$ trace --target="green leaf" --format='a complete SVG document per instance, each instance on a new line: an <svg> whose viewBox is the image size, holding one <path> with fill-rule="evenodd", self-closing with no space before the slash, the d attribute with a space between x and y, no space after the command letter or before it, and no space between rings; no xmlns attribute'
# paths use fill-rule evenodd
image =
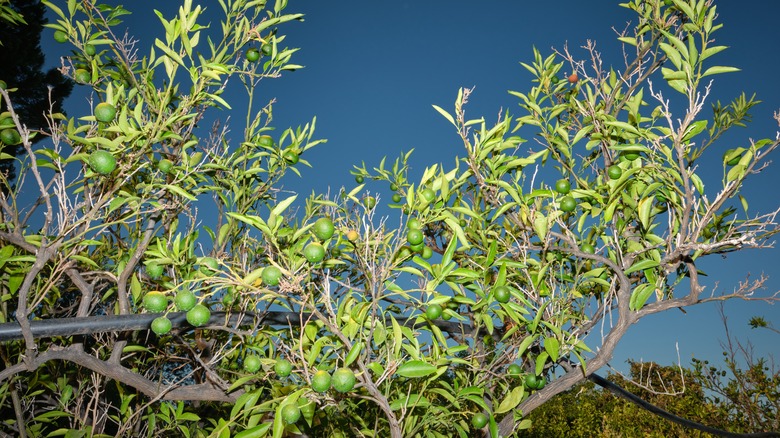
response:
<svg viewBox="0 0 780 438"><path fill-rule="evenodd" d="M632 292L630 299L629 306L631 310L636 311L640 310L645 304L649 298L655 290L654 284L644 283L637 286Z"/></svg>
<svg viewBox="0 0 780 438"><path fill-rule="evenodd" d="M714 66L709 68L703 73L701 77L703 78L710 75L726 73L742 71L739 68L726 66Z"/></svg>
<svg viewBox="0 0 780 438"><path fill-rule="evenodd" d="M556 338L552 337L544 337L544 346L545 350L549 355L554 362L558 360L560 348L560 343Z"/></svg>
<svg viewBox="0 0 780 438"><path fill-rule="evenodd" d="M272 423L263 423L263 424L244 430L234 435L234 438L256 438L266 436L268 432L272 425Z"/></svg>
<svg viewBox="0 0 780 438"><path fill-rule="evenodd" d="M435 110L437 111L444 117L454 126L457 128L457 124L455 122L454 118L450 114L440 107L436 105L432 105Z"/></svg>
<svg viewBox="0 0 780 438"><path fill-rule="evenodd" d="M398 367L397 374L409 378L418 378L427 376L436 372L437 371L437 367L429 363L418 360L411 360Z"/></svg>
<svg viewBox="0 0 780 438"><path fill-rule="evenodd" d="M625 275L638 271L657 267L660 263L658 261L650 259L638 261L625 271Z"/></svg>
<svg viewBox="0 0 780 438"><path fill-rule="evenodd" d="M364 341L360 341L353 344L353 345L346 357L344 361L344 367L347 367L355 361L363 350L365 345Z"/></svg>

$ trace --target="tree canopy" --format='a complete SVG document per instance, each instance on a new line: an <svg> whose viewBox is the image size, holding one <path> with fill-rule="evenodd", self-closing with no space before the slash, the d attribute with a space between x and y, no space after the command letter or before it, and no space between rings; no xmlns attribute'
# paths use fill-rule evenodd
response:
<svg viewBox="0 0 780 438"><path fill-rule="evenodd" d="M356 185L305 197L284 189L283 177L308 165L307 151L325 142L315 135L316 119L299 127L275 129L272 102L258 102L259 91L297 66L283 31L303 14L289 12L286 0L219 0L220 24L205 25L202 6L185 0L174 17L156 13L162 31L149 48L116 30L129 11L112 3L43 0L55 17L53 38L74 49L63 69L96 96L89 115L66 116L51 108L42 127L24 126L12 103L22 96L19 88L2 89L3 107L25 153L16 160L22 185L3 178L0 275L4 367L0 375L4 432L17 435L192 436L508 436L533 426L529 414L606 365L628 328L647 315L730 298L771 301L774 297L757 294L765 278L746 281L734 291L704 296L698 265L702 259L748 248L763 248L777 231L776 211L753 213L741 191L745 180L764 169L779 139L753 135L725 154L715 146L729 129L746 124L756 100L743 95L705 111L712 76L737 70L717 63L717 6L706 0L635 0L620 5L635 13L635 22L621 35L626 65L606 67L592 43L582 59L565 48L545 55L537 49L523 66L535 77L528 88L510 93L519 100L519 114L504 112L495 124L466 114L472 89L453 90L454 108L433 107L464 146L455 165L429 164L419 179L410 178L411 153L354 168ZM700 157L716 154L722 181L704 186ZM243 124L224 116L236 112L234 91L244 91L247 104ZM375 194L380 185L394 191L389 203ZM36 190L35 200L22 196L22 187ZM33 145L32 133L47 140Z"/></svg>

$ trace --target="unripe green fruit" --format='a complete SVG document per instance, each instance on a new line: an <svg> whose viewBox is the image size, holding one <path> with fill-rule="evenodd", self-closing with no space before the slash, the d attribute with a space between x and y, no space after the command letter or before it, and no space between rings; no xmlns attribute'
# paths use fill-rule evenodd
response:
<svg viewBox="0 0 780 438"><path fill-rule="evenodd" d="M16 129L11 128L7 128L0 131L0 141L7 145L15 145L21 143L21 137Z"/></svg>
<svg viewBox="0 0 780 438"><path fill-rule="evenodd" d="M281 412L282 418L286 424L293 424L300 420L301 415L301 411L299 407L296 402L296 404L288 404L283 407Z"/></svg>
<svg viewBox="0 0 780 438"><path fill-rule="evenodd" d="M559 193L564 195L569 193L571 188L571 186L570 182L566 179L561 179L556 182L555 187L556 191Z"/></svg>
<svg viewBox="0 0 780 438"><path fill-rule="evenodd" d="M422 244L424 240L424 235L421 230L412 228L408 230L407 235L407 240L411 246Z"/></svg>
<svg viewBox="0 0 780 438"><path fill-rule="evenodd" d="M511 297L511 291L507 286L501 285L494 288L493 293L496 300L500 303L508 303Z"/></svg>
<svg viewBox="0 0 780 438"><path fill-rule="evenodd" d="M622 170L619 166L615 165L613 165L608 168L608 175L610 179L615 180L619 179L622 175Z"/></svg>
<svg viewBox="0 0 780 438"><path fill-rule="evenodd" d="M255 62L259 60L260 56L260 51L256 48L251 48L247 50L245 55L247 60L250 62Z"/></svg>
<svg viewBox="0 0 780 438"><path fill-rule="evenodd" d="M356 377L354 373L348 368L340 368L334 372L332 376L331 383L332 387L337 391L343 393L351 391L354 387L356 382Z"/></svg>
<svg viewBox="0 0 780 438"><path fill-rule="evenodd" d="M56 30L53 36L55 41L59 43L64 43L68 40L68 36L65 32L60 30Z"/></svg>
<svg viewBox="0 0 780 438"><path fill-rule="evenodd" d="M311 382L311 386L314 391L321 393L327 392L331 385L331 375L327 371L323 370L317 370L312 377Z"/></svg>
<svg viewBox="0 0 780 438"><path fill-rule="evenodd" d="M244 370L249 373L255 373L259 371L261 367L261 359L254 354L249 354L244 358L243 367Z"/></svg>
<svg viewBox="0 0 780 438"><path fill-rule="evenodd" d="M334 225L331 219L324 217L317 220L312 227L314 235L321 241L324 241L332 237L335 231Z"/></svg>
<svg viewBox="0 0 780 438"><path fill-rule="evenodd" d="M324 247L320 244L315 242L311 242L305 247L303 251L304 257L311 263L317 263L323 260L325 256L326 252Z"/></svg>
<svg viewBox="0 0 780 438"><path fill-rule="evenodd" d="M442 307L438 304L432 304L427 307L426 311L426 315L429 320L434 320L440 317L443 311Z"/></svg>
<svg viewBox="0 0 780 438"><path fill-rule="evenodd" d="M92 153L89 157L88 161L89 165L95 172L103 175L107 175L113 172L116 168L116 159L110 152L99 150Z"/></svg>
<svg viewBox="0 0 780 438"><path fill-rule="evenodd" d="M279 284L280 276L281 278L282 273L280 269L274 266L268 266L263 269L261 276L264 284L268 286L275 286Z"/></svg>
<svg viewBox="0 0 780 438"><path fill-rule="evenodd" d="M173 163L168 159L164 158L160 160L159 161L157 166L160 171L164 173L170 173L173 167Z"/></svg>
<svg viewBox="0 0 780 438"><path fill-rule="evenodd" d="M162 274L164 270L163 266L153 262L146 263L146 272L148 276L152 279L158 279Z"/></svg>
<svg viewBox="0 0 780 438"><path fill-rule="evenodd" d="M197 303L197 299L193 292L189 290L179 290L174 298L174 302L178 310L186 312L192 309Z"/></svg>
<svg viewBox="0 0 780 438"><path fill-rule="evenodd" d="M162 312L166 310L168 305L168 300L166 296L161 292L153 291L146 294L143 299L143 304L146 309L150 312L154 313L158 313Z"/></svg>
<svg viewBox="0 0 780 438"><path fill-rule="evenodd" d="M74 73L74 78L76 82L84 84L87 84L91 82L91 76L90 72L84 69L77 69Z"/></svg>
<svg viewBox="0 0 780 438"><path fill-rule="evenodd" d="M274 369L277 376L282 377L286 377L290 375L292 371L292 364L288 360L284 359L278 359L275 364Z"/></svg>
<svg viewBox="0 0 780 438"><path fill-rule="evenodd" d="M209 310L206 306L201 304L198 304L195 306L186 313L186 318L189 323L193 326L198 327L205 325L209 320L211 315Z"/></svg>
<svg viewBox="0 0 780 438"><path fill-rule="evenodd" d="M482 429L488 424L489 420L488 416L483 413L476 413L472 418L472 424L475 429Z"/></svg>
<svg viewBox="0 0 780 438"><path fill-rule="evenodd" d="M94 110L94 114L96 119L101 122L108 123L114 120L116 115L116 108L109 103L105 102L101 102L96 106Z"/></svg>
<svg viewBox="0 0 780 438"><path fill-rule="evenodd" d="M154 319L151 324L151 328L153 332L159 336L163 335L169 332L172 328L172 323L166 316L161 316Z"/></svg>

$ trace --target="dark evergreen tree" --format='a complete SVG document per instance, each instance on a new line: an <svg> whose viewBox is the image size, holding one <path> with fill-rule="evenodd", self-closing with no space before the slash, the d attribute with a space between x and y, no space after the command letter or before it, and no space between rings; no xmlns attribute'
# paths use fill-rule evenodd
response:
<svg viewBox="0 0 780 438"><path fill-rule="evenodd" d="M64 76L55 68L43 71L45 57L40 45L43 26L47 21L44 7L39 0L11 0L11 7L23 16L26 23L14 25L6 21L0 22L0 64L0 80L5 81L9 89L16 89L12 97L15 110L23 124L33 131L46 125L44 114L48 112L51 104L53 112L63 112L62 107L63 102L71 93L74 83ZM0 170L11 182L15 177L15 168L13 160L0 160ZM23 152L21 145L10 145L2 144L2 152L15 156ZM33 141L40 141L44 137L38 136ZM5 108L5 103L0 107Z"/></svg>

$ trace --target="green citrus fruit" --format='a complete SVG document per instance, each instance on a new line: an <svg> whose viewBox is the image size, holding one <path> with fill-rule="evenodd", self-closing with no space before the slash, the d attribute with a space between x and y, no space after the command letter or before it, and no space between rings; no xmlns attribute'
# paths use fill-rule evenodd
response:
<svg viewBox="0 0 780 438"><path fill-rule="evenodd" d="M146 263L146 272L148 276L152 279L158 279L162 274L164 270L163 266L153 262Z"/></svg>
<svg viewBox="0 0 780 438"><path fill-rule="evenodd" d="M77 69L74 73L74 77L75 81L83 84L87 84L91 82L91 76L90 72L84 69Z"/></svg>
<svg viewBox="0 0 780 438"><path fill-rule="evenodd" d="M433 320L439 318L442 314L443 310L441 306L438 304L432 304L427 307L426 312L425 312L428 319Z"/></svg>
<svg viewBox="0 0 780 438"><path fill-rule="evenodd" d="M517 377L522 374L522 368L518 365L514 363L513 363L509 365L507 369L507 373L508 375L513 377Z"/></svg>
<svg viewBox="0 0 780 438"><path fill-rule="evenodd" d="M109 103L105 102L101 102L95 107L94 112L95 117L98 121L106 123L113 121L116 115L116 108Z"/></svg>
<svg viewBox="0 0 780 438"><path fill-rule="evenodd" d="M559 82L559 78L557 76L553 76L550 78L550 82L553 84L557 84Z"/></svg>
<svg viewBox="0 0 780 438"><path fill-rule="evenodd" d="M206 306L201 304L197 304L191 309L186 313L186 318L189 323L195 327L199 327L205 325L209 320L211 315L210 311Z"/></svg>
<svg viewBox="0 0 780 438"><path fill-rule="evenodd" d="M508 303L511 297L511 291L507 286L501 285L493 288L493 293L496 300L500 303Z"/></svg>
<svg viewBox="0 0 780 438"><path fill-rule="evenodd" d="M555 190L559 193L564 195L569 193L571 188L571 186L570 182L566 179L560 179L556 182L555 186Z"/></svg>
<svg viewBox="0 0 780 438"><path fill-rule="evenodd" d="M407 222L407 228L412 229L421 229L421 224L418 218L410 218Z"/></svg>
<svg viewBox="0 0 780 438"><path fill-rule="evenodd" d="M261 135L258 139L258 144L262 147L268 148L272 148L273 147L275 143L272 137L268 135Z"/></svg>
<svg viewBox="0 0 780 438"><path fill-rule="evenodd" d="M272 54L273 50L273 46L270 44L264 44L261 46L261 50L264 56L269 56Z"/></svg>
<svg viewBox="0 0 780 438"><path fill-rule="evenodd" d="M168 300L166 296L161 292L153 291L146 294L143 299L143 304L145 308L149 311L153 313L158 313L162 312L166 310L168 305Z"/></svg>
<svg viewBox="0 0 780 438"><path fill-rule="evenodd" d="M537 379L537 383L535 388L536 390L540 390L544 388L546 385L546 379L543 377L538 377Z"/></svg>
<svg viewBox="0 0 780 438"><path fill-rule="evenodd" d="M68 36L65 32L60 30L56 30L53 36L55 41L59 43L64 43L68 40Z"/></svg>
<svg viewBox="0 0 780 438"><path fill-rule="evenodd" d="M243 364L243 368L246 372L251 373L256 373L260 370L261 366L261 361L259 357L254 354L248 354L244 359Z"/></svg>
<svg viewBox="0 0 780 438"><path fill-rule="evenodd" d="M211 257L204 257L199 260L201 270L210 273L219 270L219 262L215 258Z"/></svg>
<svg viewBox="0 0 780 438"><path fill-rule="evenodd" d="M356 175L355 178L356 183L361 184L364 182L364 177L361 175Z"/></svg>
<svg viewBox="0 0 780 438"><path fill-rule="evenodd" d="M268 286L274 286L278 285L282 274L281 270L275 266L268 266L263 269L261 276L264 284Z"/></svg>
<svg viewBox="0 0 780 438"><path fill-rule="evenodd" d="M406 259L412 255L412 251L410 247L406 246L402 246L399 250L397 254L398 260L402 260Z"/></svg>
<svg viewBox="0 0 780 438"><path fill-rule="evenodd" d="M290 375L292 371L292 364L288 360L284 359L278 359L275 364L274 369L277 376L282 377L286 377Z"/></svg>
<svg viewBox="0 0 780 438"><path fill-rule="evenodd" d="M433 250L430 247L426 246L422 249L421 255L423 259L427 259L426 260L431 258L433 254Z"/></svg>
<svg viewBox="0 0 780 438"><path fill-rule="evenodd" d="M580 246L581 251L590 254L595 254L595 250L594 246L589 243L585 242L583 242Z"/></svg>
<svg viewBox="0 0 780 438"><path fill-rule="evenodd" d="M364 198L363 197L363 202L364 206L368 209L373 209L376 205L376 199L372 196L368 196Z"/></svg>
<svg viewBox="0 0 780 438"><path fill-rule="evenodd" d="M112 173L116 167L116 159L110 152L99 150L92 153L89 157L89 164L92 169L99 174L106 175Z"/></svg>
<svg viewBox="0 0 780 438"><path fill-rule="evenodd" d="M628 161L633 161L639 158L640 157L640 153L635 151L623 151L622 156Z"/></svg>
<svg viewBox="0 0 780 438"><path fill-rule="evenodd" d="M331 383L332 387L337 391L343 393L351 391L354 387L356 382L356 377L352 370L348 368L340 368L334 372L332 376Z"/></svg>
<svg viewBox="0 0 780 438"><path fill-rule="evenodd" d="M390 186L390 190L393 191L397 191L398 189L398 185L395 183L391 183Z"/></svg>
<svg viewBox="0 0 780 438"><path fill-rule="evenodd" d="M477 429L481 429L485 427L488 423L489 419L487 415L483 413L476 413L472 418L472 423L473 427Z"/></svg>
<svg viewBox="0 0 780 438"><path fill-rule="evenodd" d="M311 263L316 263L321 261L324 259L326 252L325 248L320 244L316 242L313 242L308 244L303 250L303 254L306 259Z"/></svg>
<svg viewBox="0 0 780 438"><path fill-rule="evenodd" d="M281 411L281 415L284 423L289 424L294 424L299 420L301 416L301 412L300 408L297 404L289 404L284 406Z"/></svg>
<svg viewBox="0 0 780 438"><path fill-rule="evenodd" d="M392 196L392 201L395 203L400 203L402 199L401 195L397 193L394 193Z"/></svg>
<svg viewBox="0 0 780 438"><path fill-rule="evenodd" d="M564 212L571 212L575 210L577 205L576 201L573 197L569 196L564 196L560 201L560 210Z"/></svg>
<svg viewBox="0 0 780 438"><path fill-rule="evenodd" d="M93 56L96 54L96 50L94 45L90 44L85 44L84 49L85 54L89 56Z"/></svg>
<svg viewBox="0 0 780 438"><path fill-rule="evenodd" d="M331 384L331 375L327 371L323 370L319 370L313 374L311 381L311 386L313 390L319 393L324 393L330 388Z"/></svg>
<svg viewBox="0 0 780 438"><path fill-rule="evenodd" d="M418 229L413 228L408 230L407 235L407 240L411 246L422 244L424 240L424 235L422 231Z"/></svg>
<svg viewBox="0 0 780 438"><path fill-rule="evenodd" d="M0 139L4 144L11 145L15 145L21 143L21 137L16 129L11 128L7 128L0 131Z"/></svg>
<svg viewBox="0 0 780 438"><path fill-rule="evenodd" d="M436 195L433 189L429 188L425 188L421 193L421 197L427 205L428 204L430 203L435 199Z"/></svg>
<svg viewBox="0 0 780 438"><path fill-rule="evenodd" d="M151 328L153 332L159 336L163 335L169 332L172 328L172 323L166 316L161 316L154 319L151 324Z"/></svg>
<svg viewBox="0 0 780 438"><path fill-rule="evenodd" d="M527 374L524 380L526 388L534 390L535 388L536 390L540 379L544 380L542 378L533 374Z"/></svg>
<svg viewBox="0 0 780 438"><path fill-rule="evenodd" d="M736 149L729 149L724 153L723 160L728 166L734 166L738 164L741 158L740 152L739 154Z"/></svg>
<svg viewBox="0 0 780 438"><path fill-rule="evenodd" d="M314 224L312 229L315 236L321 241L326 240L332 237L335 231L335 228L332 220L326 217L322 217L317 220Z"/></svg>
<svg viewBox="0 0 780 438"><path fill-rule="evenodd" d="M293 165L297 164L299 161L299 155L295 150L291 149L287 149L283 154L283 158L288 164Z"/></svg>
<svg viewBox="0 0 780 438"><path fill-rule="evenodd" d="M619 179L622 175L622 170L619 166L615 165L613 165L608 168L608 175L610 179L615 180Z"/></svg>
<svg viewBox="0 0 780 438"><path fill-rule="evenodd" d="M249 48L246 52L245 57L246 55L246 59L250 62L254 62L258 61L261 55L260 56L260 51L256 48Z"/></svg>
<svg viewBox="0 0 780 438"><path fill-rule="evenodd" d="M197 303L197 298L191 290L179 290L174 298L174 302L178 310L186 312L192 309Z"/></svg>
<svg viewBox="0 0 780 438"><path fill-rule="evenodd" d="M164 158L160 160L159 161L157 165L157 166L160 171L167 174L168 173L172 170L173 164L169 159L165 158Z"/></svg>

